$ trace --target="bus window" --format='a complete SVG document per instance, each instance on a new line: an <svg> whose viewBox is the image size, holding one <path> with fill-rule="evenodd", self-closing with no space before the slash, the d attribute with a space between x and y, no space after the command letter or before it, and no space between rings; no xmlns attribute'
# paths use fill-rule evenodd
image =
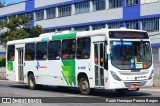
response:
<svg viewBox="0 0 160 106"><path fill-rule="evenodd" d="M49 41L48 48L48 60L59 60L60 58L61 42L62 41L51 41L50 43Z"/></svg>
<svg viewBox="0 0 160 106"><path fill-rule="evenodd" d="M15 55L15 45L9 45L8 47L7 56L7 60L10 61L14 61Z"/></svg>
<svg viewBox="0 0 160 106"><path fill-rule="evenodd" d="M36 59L35 58L35 43L29 43L31 44L26 44L25 47L25 60L28 61Z"/></svg>
<svg viewBox="0 0 160 106"><path fill-rule="evenodd" d="M47 42L39 42L38 44L37 42L36 49L36 60L46 60L47 58Z"/></svg>
<svg viewBox="0 0 160 106"><path fill-rule="evenodd" d="M81 38L77 39L77 51L76 55L77 59L89 59L90 57L90 44L91 42L89 37L85 38Z"/></svg>
<svg viewBox="0 0 160 106"><path fill-rule="evenodd" d="M62 54L61 58L64 59L74 59L75 57L76 44L76 40L74 39L69 39L67 40L63 40L62 43Z"/></svg>

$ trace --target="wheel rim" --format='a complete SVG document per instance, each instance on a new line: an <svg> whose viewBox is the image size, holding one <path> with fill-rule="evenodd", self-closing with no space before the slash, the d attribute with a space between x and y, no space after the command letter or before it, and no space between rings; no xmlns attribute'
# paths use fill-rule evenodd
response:
<svg viewBox="0 0 160 106"><path fill-rule="evenodd" d="M83 81L82 84L82 90L85 91L88 89L88 82L87 81Z"/></svg>

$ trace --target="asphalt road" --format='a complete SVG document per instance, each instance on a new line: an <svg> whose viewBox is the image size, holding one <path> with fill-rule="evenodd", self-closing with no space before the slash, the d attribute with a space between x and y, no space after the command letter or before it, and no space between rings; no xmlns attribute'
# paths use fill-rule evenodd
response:
<svg viewBox="0 0 160 106"><path fill-rule="evenodd" d="M114 100L112 101L119 99L126 100L124 99L131 100L128 98L134 98L141 97L137 99L139 99L147 97L153 97L152 99L156 98L154 97L159 97L160 99L160 88L148 88L142 89L139 91L134 92L130 92L126 94L122 95L118 94L113 90L96 90L90 95L85 96L80 94L79 90L76 88L71 88L67 89L67 88L60 89L56 87L46 86L45 87L38 90L30 90L27 84L17 84L13 82L5 81L0 81L0 97L26 97L30 98L35 97L35 98L40 97L48 97L44 99L48 99L49 102L53 102L53 100L57 102L58 103L50 104L46 104L44 105L54 105L59 106L61 105L70 106L74 105L73 106L96 105L94 106L101 105L107 106L105 105L113 106L117 106L115 105L122 106L138 106L136 105L145 106L159 106L160 104L160 103L119 103L105 103L106 100ZM75 101L78 100L78 102L87 101L91 103L75 103ZM28 106L34 105L32 104L22 104ZM34 104L35 105L39 106L41 105L43 106L44 104ZM3 104L1 103L0 105L6 106L9 104ZM23 105L21 104L11 104L16 106L19 105ZM64 98L57 98L59 97L66 97ZM101 103L98 103L102 101L105 101ZM49 98L49 97L53 97L54 98ZM61 103L59 103L59 102L63 102ZM74 99L77 98L79 99ZM73 101L74 103L72 103ZM95 103L92 103L93 102Z"/></svg>

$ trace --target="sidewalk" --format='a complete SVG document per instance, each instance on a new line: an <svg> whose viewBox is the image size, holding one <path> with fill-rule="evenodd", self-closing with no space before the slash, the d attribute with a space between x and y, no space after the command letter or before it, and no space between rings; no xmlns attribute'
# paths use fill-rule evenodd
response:
<svg viewBox="0 0 160 106"><path fill-rule="evenodd" d="M140 91L147 91L156 92L160 92L160 87L149 87L147 88L140 88Z"/></svg>
<svg viewBox="0 0 160 106"><path fill-rule="evenodd" d="M151 87L141 88L139 89L159 89L160 91L160 87L153 87L155 86Z"/></svg>
<svg viewBox="0 0 160 106"><path fill-rule="evenodd" d="M0 67L0 80L5 80L6 78L6 76L5 67Z"/></svg>
<svg viewBox="0 0 160 106"><path fill-rule="evenodd" d="M153 83L154 83L153 86L156 87L160 87L160 79L158 78L154 78Z"/></svg>
<svg viewBox="0 0 160 106"><path fill-rule="evenodd" d="M0 80L6 80L6 74L4 73L0 73Z"/></svg>

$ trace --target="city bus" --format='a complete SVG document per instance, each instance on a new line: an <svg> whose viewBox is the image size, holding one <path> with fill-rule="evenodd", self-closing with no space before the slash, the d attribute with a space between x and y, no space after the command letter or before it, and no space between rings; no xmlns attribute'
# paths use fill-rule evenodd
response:
<svg viewBox="0 0 160 106"><path fill-rule="evenodd" d="M151 87L153 83L153 65L152 58L151 45L149 37L146 31L141 30L137 30L122 28L117 29L104 29L88 31L81 32L67 31L46 33L34 38L28 38L20 40L10 41L7 43L6 64L6 79L19 83L27 83L32 90L44 85L62 87L76 87L80 89L81 94L85 95L89 94L92 90L97 89L104 89L108 90L113 89L119 93L124 93L127 91L134 90L136 91L144 87Z"/></svg>

